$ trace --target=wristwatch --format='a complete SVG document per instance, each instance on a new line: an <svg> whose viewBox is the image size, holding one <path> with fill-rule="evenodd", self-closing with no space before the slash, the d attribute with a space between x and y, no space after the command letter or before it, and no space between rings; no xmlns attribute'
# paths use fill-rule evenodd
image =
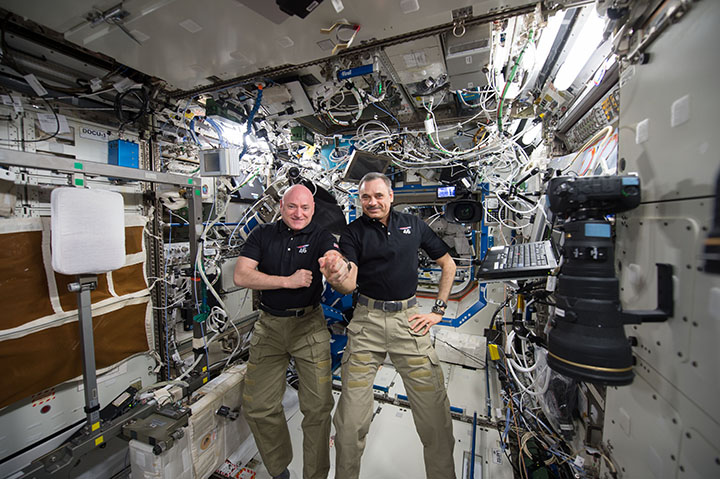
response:
<svg viewBox="0 0 720 479"><path fill-rule="evenodd" d="M444 315L447 305L443 300L439 299L437 299L434 304L431 310L432 313L437 314Z"/></svg>

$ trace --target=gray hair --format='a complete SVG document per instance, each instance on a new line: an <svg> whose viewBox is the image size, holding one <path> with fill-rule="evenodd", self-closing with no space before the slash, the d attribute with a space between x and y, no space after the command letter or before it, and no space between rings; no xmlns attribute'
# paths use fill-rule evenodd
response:
<svg viewBox="0 0 720 479"><path fill-rule="evenodd" d="M390 179L385 175L381 173L377 172L369 172L363 176L358 185L358 189L362 188L363 184L367 182L379 179L383 181L387 187L389 191L392 191L392 184Z"/></svg>

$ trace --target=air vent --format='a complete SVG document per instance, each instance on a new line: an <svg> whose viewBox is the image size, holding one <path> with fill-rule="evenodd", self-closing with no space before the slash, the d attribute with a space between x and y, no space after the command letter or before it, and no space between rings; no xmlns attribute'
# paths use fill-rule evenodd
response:
<svg viewBox="0 0 720 479"><path fill-rule="evenodd" d="M448 56L463 55L489 49L489 39L485 38L467 43L449 46L447 50L448 52Z"/></svg>

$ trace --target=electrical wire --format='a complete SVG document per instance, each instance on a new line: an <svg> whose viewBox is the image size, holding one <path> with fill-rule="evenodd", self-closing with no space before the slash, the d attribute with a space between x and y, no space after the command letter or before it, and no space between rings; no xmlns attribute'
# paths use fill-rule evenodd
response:
<svg viewBox="0 0 720 479"><path fill-rule="evenodd" d="M22 139L10 139L0 138L0 142L4 142L19 143L23 144L28 143L34 143L47 141L54 138L58 136L60 132L60 122L58 114L56 110L52 106L44 97L40 97L41 100L43 100L54 116L56 124L56 129L54 133L50 135L43 138L30 140Z"/></svg>
<svg viewBox="0 0 720 479"><path fill-rule="evenodd" d="M608 140L614 129L612 125L608 125L605 127L590 138L578 151L567 166L563 168L562 173L565 173L574 163L579 156L602 137L604 137L602 141L604 142Z"/></svg>
<svg viewBox="0 0 720 479"><path fill-rule="evenodd" d="M533 40L533 36L534 30L531 28L529 32L529 37L520 53L516 59L510 74L507 80L501 96L498 108L497 121L498 131L501 132L503 131L502 124L503 108L506 95L510 85L513 80L523 56L527 47Z"/></svg>

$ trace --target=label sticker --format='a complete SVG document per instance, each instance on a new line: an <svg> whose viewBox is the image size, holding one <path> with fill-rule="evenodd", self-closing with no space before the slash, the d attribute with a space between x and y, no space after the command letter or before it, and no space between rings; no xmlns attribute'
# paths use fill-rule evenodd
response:
<svg viewBox="0 0 720 479"><path fill-rule="evenodd" d="M56 134L69 133L70 129L65 116L60 114L56 115L51 113L37 113L38 122L39 122L41 130L49 134Z"/></svg>
<svg viewBox="0 0 720 479"><path fill-rule="evenodd" d="M44 88L34 74L23 75L23 77L26 81L35 92L39 96L43 96L48 94L47 90Z"/></svg>
<svg viewBox="0 0 720 479"><path fill-rule="evenodd" d="M557 276L548 276L546 286L546 290L550 292L554 291L556 287L557 280Z"/></svg>
<svg viewBox="0 0 720 479"><path fill-rule="evenodd" d="M80 128L79 134L81 138L90 139L100 141L108 141L108 135L107 131L102 130L85 126Z"/></svg>

